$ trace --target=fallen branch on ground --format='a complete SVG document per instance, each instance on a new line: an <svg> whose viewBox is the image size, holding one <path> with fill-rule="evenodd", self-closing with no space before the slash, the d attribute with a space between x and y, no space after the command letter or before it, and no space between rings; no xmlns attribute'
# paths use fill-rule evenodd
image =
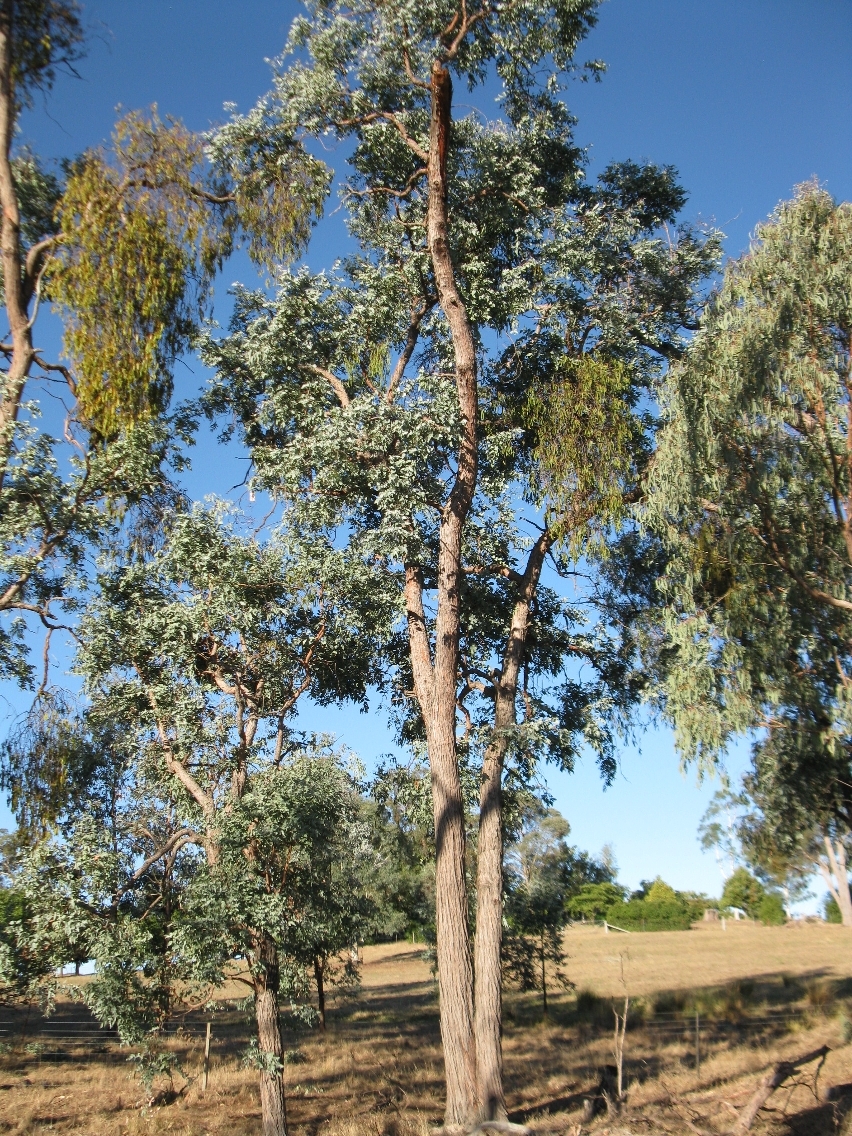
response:
<svg viewBox="0 0 852 1136"><path fill-rule="evenodd" d="M828 1046L822 1047L794 1060L780 1062L764 1076L758 1088L740 1114L736 1123L729 1132L729 1136L738 1136L749 1131L758 1114L774 1091L780 1087L797 1069L819 1058L820 1064L815 1075L815 1080L830 1050Z"/></svg>

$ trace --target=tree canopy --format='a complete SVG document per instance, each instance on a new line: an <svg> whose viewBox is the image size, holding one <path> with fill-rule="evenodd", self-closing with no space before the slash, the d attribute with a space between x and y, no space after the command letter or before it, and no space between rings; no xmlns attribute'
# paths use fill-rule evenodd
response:
<svg viewBox="0 0 852 1136"><path fill-rule="evenodd" d="M665 386L665 424L654 465L648 519L667 535L672 556L661 583L668 606L666 625L678 660L669 672L663 695L683 753L712 762L735 733L752 731L754 768L750 795L759 798L764 830L780 848L792 848L816 828L843 837L852 827L849 696L852 637L852 481L852 437L849 426L852 311L847 283L852 260L852 206L837 203L816 183L807 183L758 228L751 250L729 266L686 357L670 369Z"/></svg>

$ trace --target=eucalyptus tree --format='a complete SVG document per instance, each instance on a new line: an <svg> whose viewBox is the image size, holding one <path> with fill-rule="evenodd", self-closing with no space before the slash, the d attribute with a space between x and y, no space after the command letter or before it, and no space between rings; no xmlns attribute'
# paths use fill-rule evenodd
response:
<svg viewBox="0 0 852 1136"><path fill-rule="evenodd" d="M357 253L331 274L282 274L275 298L239 292L231 336L207 344L203 355L219 375L206 401L211 413L231 413L253 456L256 485L293 502L292 522L309 530L333 529L370 570L383 574L404 611L404 650L397 659L397 698L417 708L405 736L423 735L431 767L436 853L437 950L449 1126L504 1116L500 1030L502 860L501 793L507 752L519 752L519 768L552 742L557 757L570 762L578 735L596 742L606 771L612 771L611 732L638 691L629 651L613 627L576 633L576 613L539 587L545 560L561 545L570 565L616 522L646 460L647 430L641 394L694 318L692 288L714 261L714 245L681 228L661 238L685 199L671 171L624 163L588 187L562 92L579 42L597 18L594 0L463 5L436 0L414 5L313 3L295 24L272 92L256 112L298 139L347 140L351 148L344 196ZM465 768L472 767L479 809L475 987L465 872ZM453 109L453 82L498 90L501 118ZM563 675L566 657L589 661L589 682ZM536 671L553 697L537 697ZM538 604L536 651L529 633ZM529 540L525 522L545 521ZM516 723L519 700L530 721Z"/></svg>
<svg viewBox="0 0 852 1136"><path fill-rule="evenodd" d="M176 453L191 425L183 418L165 421L175 359L188 349L201 316L208 310L211 283L224 258L242 240L259 264L292 256L304 244L310 218L325 196L327 181L322 165L282 137L273 143L267 131L259 155L250 123L225 128L209 139L151 115L129 114L118 124L112 146L89 151L54 173L15 140L22 111L50 90L59 70L75 66L86 47L82 11L76 0L4 0L0 6L0 237L3 304L10 332L0 347L0 576L0 610L7 619L0 640L0 668L5 676L32 686L25 621L39 621L49 632L67 620L61 604L74 597L87 547L130 512L166 510L175 503L171 466L183 460ZM49 357L38 343L48 304L64 327L64 360Z"/></svg>
<svg viewBox="0 0 852 1136"><path fill-rule="evenodd" d="M804 184L759 227L750 251L730 265L686 357L667 376L666 420L653 473L648 519L667 536L672 555L661 585L667 602L667 626L676 657L663 694L685 755L712 762L736 733L754 731L749 796L759 802L762 832L781 853L797 854L815 830L825 837L836 859L852 829L852 441L850 429L852 312L848 281L852 263L852 205L835 203L816 183Z"/></svg>
<svg viewBox="0 0 852 1136"><path fill-rule="evenodd" d="M182 921L171 945L197 976L215 984L234 955L245 957L255 1005L258 1039L252 1055L259 1070L264 1134L278 1136L286 1132L279 1005L281 984L291 990L307 959L333 947L327 931L344 874L351 890L370 845L338 764L327 756L310 761L288 722L302 695L309 693L318 703L349 698L363 700L367 684L377 679L374 664L386 603L374 594L371 579L346 567L344 554L317 540L298 550L239 532L239 522L200 508L173 519L161 549L145 557L119 557L103 566L97 591L81 625L80 663L93 721L127 737L133 764L162 799L174 801L181 842L197 846L204 860L182 904ZM174 834L147 859L164 861L174 846Z"/></svg>
<svg viewBox="0 0 852 1136"><path fill-rule="evenodd" d="M772 823L768 823L760 807L760 791L752 775L746 775L739 791L734 791L727 783L716 792L701 821L698 832L700 843L705 850L714 849L721 870L723 859L728 861L728 872L722 871L724 879L731 878L738 866L745 866L769 891L780 890L784 897L785 909L789 915L791 903L805 898L808 893L808 879L813 873L825 851L814 831L806 840L791 845L789 841L778 841Z"/></svg>

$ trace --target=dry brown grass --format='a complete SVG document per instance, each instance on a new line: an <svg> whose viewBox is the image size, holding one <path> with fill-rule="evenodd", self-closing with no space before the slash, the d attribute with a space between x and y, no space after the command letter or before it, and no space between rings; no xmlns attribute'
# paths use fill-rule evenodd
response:
<svg viewBox="0 0 852 1136"><path fill-rule="evenodd" d="M566 933L566 946L571 957L570 974L578 989L588 989L606 997L620 994L620 954L630 955L624 969L632 995L647 995L663 990L682 990L721 985L737 980L789 976L842 979L852 974L852 943L848 931L834 924L795 922L779 928L766 927L746 921L728 920L724 932L720 924L698 924L688 933L674 931L627 935L616 932L604 934L599 927L576 925Z"/></svg>
<svg viewBox="0 0 852 1136"><path fill-rule="evenodd" d="M577 1134L583 1096L594 1084L601 1066L611 1061L610 998L621 993L621 965L635 1010L626 1045L628 1106L617 1122L600 1117L585 1129L600 1133L625 1127L635 1133L718 1133L731 1125L735 1110L751 1094L759 1074L775 1061L826 1043L833 1048L820 1078L823 1085L852 1082L852 1046L843 1040L842 1012L852 1019L852 936L842 928L815 924L774 929L729 923L727 931L705 925L689 933L606 935L599 929L581 926L568 931L569 969L582 998L568 992L555 998L551 1019L542 1022L535 996L508 993L505 1041L508 1102L512 1116L541 1133ZM301 1047L306 1061L287 1066L288 1104L293 1136L423 1136L440 1117L442 1076L434 983L418 946L394 944L366 948L360 997L334 1004L328 1035L291 1036L286 1044ZM249 1024L233 1015L214 1026L214 1047L209 1089L202 1097L196 1080L174 1104L147 1109L141 1086L117 1048L90 1055L66 1045L63 1061L12 1052L0 1060L0 1133L92 1136L156 1134L242 1136L259 1132L259 1104L254 1074L239 1065L239 1048L248 1040ZM820 1104L803 1083L769 1102L787 1111L763 1114L755 1131L776 1136L828 1136L841 1130L844 1106ZM707 1015L700 1076L696 1075L690 1017L696 1005ZM199 1072L202 1052L199 1038L175 1042L190 1075ZM738 1027L712 1021L733 1014ZM774 1011L779 1020L753 1028ZM658 1031L660 1021L676 1024L674 1030Z"/></svg>

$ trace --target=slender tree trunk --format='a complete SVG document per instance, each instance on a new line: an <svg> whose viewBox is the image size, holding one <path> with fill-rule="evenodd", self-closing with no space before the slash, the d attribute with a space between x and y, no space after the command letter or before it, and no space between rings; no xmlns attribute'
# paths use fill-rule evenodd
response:
<svg viewBox="0 0 852 1136"><path fill-rule="evenodd" d="M545 555L550 545L550 536L545 532L530 552L526 569L519 585L519 597L515 606L500 675L495 691L494 727L491 741L485 753L480 793L475 954L475 1028L477 1063L477 1088L481 1121L505 1120L506 1112L503 1089L502 1030L502 967L501 963L503 862L502 779L505 756L517 718L518 683L529 629L531 605L537 588Z"/></svg>
<svg viewBox="0 0 852 1136"><path fill-rule="evenodd" d="M318 1007L320 1022L320 1029L325 1033L326 1027L326 1008L324 986L324 961L318 956L314 956L314 972L318 998Z"/></svg>
<svg viewBox="0 0 852 1136"><path fill-rule="evenodd" d="M828 860L828 866L821 862L820 870L826 883L840 910L842 925L846 927L852 927L852 897L849 884L846 851L842 840L833 841L827 834L823 837Z"/></svg>
<svg viewBox="0 0 852 1136"><path fill-rule="evenodd" d="M540 942L540 960L541 982L543 1001L543 1016L546 1018L548 1014L546 978L546 968L543 935Z"/></svg>
<svg viewBox="0 0 852 1136"><path fill-rule="evenodd" d="M2 256L3 286L12 352L0 399L0 488L3 482L11 451L13 432L27 378L34 359L30 321L28 317L29 298L32 288L32 274L24 271L20 237L20 214L10 158L16 123L16 108L13 73L12 42L15 6L12 0L3 0L0 4L0 252Z"/></svg>
<svg viewBox="0 0 852 1136"><path fill-rule="evenodd" d="M272 940L267 936L262 936L259 941L257 962L261 965L256 988L256 1017L258 1044L262 1055L280 1067L276 1070L261 1069L260 1074L260 1092L263 1136L287 1136L286 1106L281 1065L283 1054L278 998L280 978L277 950Z"/></svg>
<svg viewBox="0 0 852 1136"><path fill-rule="evenodd" d="M506 1120L506 1111L503 1089L502 1031L502 902L503 878L502 774L507 738L499 733L504 719L508 725L514 724L514 699L509 700L498 691L495 709L495 736L485 753L480 791L480 804L477 871L475 959L475 1031L477 1058L477 1091L481 1121Z"/></svg>

